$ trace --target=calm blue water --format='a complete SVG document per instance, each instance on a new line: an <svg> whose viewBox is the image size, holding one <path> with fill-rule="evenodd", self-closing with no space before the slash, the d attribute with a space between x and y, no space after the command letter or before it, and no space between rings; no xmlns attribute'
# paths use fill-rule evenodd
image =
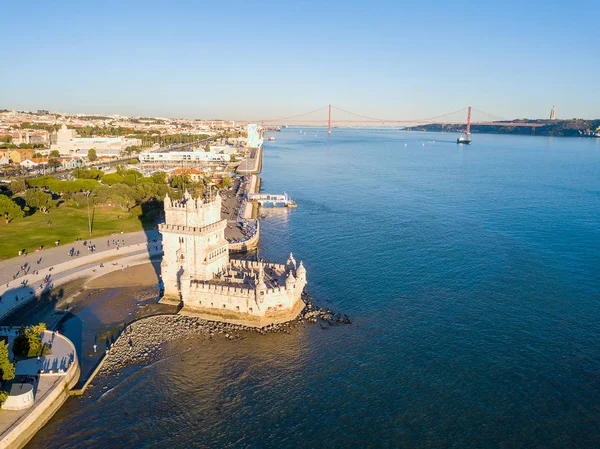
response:
<svg viewBox="0 0 600 449"><path fill-rule="evenodd" d="M170 357L147 368L128 370L115 379L99 379L84 399L70 399L28 448L145 447L285 448L306 447L533 448L600 447L600 144L598 140L474 135L473 146L456 146L455 135L336 129L329 139L322 129L300 132L289 128L265 145L263 191L288 192L299 204L297 211L269 211L262 224L261 257L284 262L290 250L307 265L310 291L320 304L351 316L355 324L323 330L309 325L290 335L273 335L232 343L181 342L170 347Z"/></svg>

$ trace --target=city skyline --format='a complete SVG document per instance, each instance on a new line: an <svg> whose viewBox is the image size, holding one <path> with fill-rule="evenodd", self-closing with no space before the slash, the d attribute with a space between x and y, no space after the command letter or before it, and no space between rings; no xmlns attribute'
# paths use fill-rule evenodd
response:
<svg viewBox="0 0 600 449"><path fill-rule="evenodd" d="M6 59L17 64L18 70L4 70L0 76L3 92L1 108L24 110L45 109L69 113L245 120L265 120L299 114L331 103L367 116L401 120L439 115L471 105L502 118L547 118L552 106L556 106L557 118L599 118L600 95L593 84L600 62L590 54L600 43L593 15L584 13L589 2L579 3L577 10L566 10L557 2L511 2L488 6L466 1L443 5L427 2L418 5L377 2L369 6L348 4L340 6L307 1L301 5L266 2L259 6L236 2L225 5L160 4L151 2L122 4L108 1L98 5L65 2L49 5L7 4L6 17L27 17L26 29L17 19L6 23Z"/></svg>

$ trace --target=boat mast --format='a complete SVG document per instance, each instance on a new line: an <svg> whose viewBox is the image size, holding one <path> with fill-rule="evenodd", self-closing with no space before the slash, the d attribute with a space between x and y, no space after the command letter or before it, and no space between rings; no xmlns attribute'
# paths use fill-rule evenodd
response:
<svg viewBox="0 0 600 449"><path fill-rule="evenodd" d="M466 139L469 140L470 140L470 133L471 119L471 115L472 107L470 106L469 105L468 110L467 126L466 131Z"/></svg>

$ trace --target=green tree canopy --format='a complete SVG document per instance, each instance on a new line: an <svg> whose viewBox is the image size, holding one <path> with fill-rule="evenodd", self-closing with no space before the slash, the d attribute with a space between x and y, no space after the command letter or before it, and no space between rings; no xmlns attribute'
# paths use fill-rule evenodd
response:
<svg viewBox="0 0 600 449"><path fill-rule="evenodd" d="M28 357L34 357L39 355L43 355L51 353L50 349L41 341L41 334L46 328L44 323L40 323L39 325L35 326L22 327L19 332L19 336L16 337L13 344L13 354Z"/></svg>
<svg viewBox="0 0 600 449"><path fill-rule="evenodd" d="M174 188L185 190L185 189L190 187L192 183L192 181L189 174L183 173L185 174L180 174L172 176L171 179L171 186Z"/></svg>
<svg viewBox="0 0 600 449"><path fill-rule="evenodd" d="M153 183L158 184L167 184L167 175L165 172L159 171L158 172L154 172L150 177L151 178Z"/></svg>
<svg viewBox="0 0 600 449"><path fill-rule="evenodd" d="M60 154L58 150L52 150L49 154L50 158L56 158L60 157Z"/></svg>
<svg viewBox="0 0 600 449"><path fill-rule="evenodd" d="M48 213L49 209L56 206L57 201L53 200L51 195L40 190L36 189L29 189L25 194L25 200L27 205L32 208L39 209L43 213Z"/></svg>
<svg viewBox="0 0 600 449"><path fill-rule="evenodd" d="M106 185L113 185L118 183L122 183L124 178L123 174L115 173L111 173L109 174L105 174L101 179L102 183Z"/></svg>
<svg viewBox="0 0 600 449"><path fill-rule="evenodd" d="M4 381L8 381L14 379L15 375L15 371L14 366L9 359L8 343L4 341L0 341L0 378ZM2 399L0 396L0 400Z"/></svg>
<svg viewBox="0 0 600 449"><path fill-rule="evenodd" d="M104 175L103 171L95 168L89 169L82 168L78 168L73 170L72 174L75 178L80 179L101 179Z"/></svg>
<svg viewBox="0 0 600 449"><path fill-rule="evenodd" d="M92 148L88 150L88 155L87 153L88 159L89 161L93 162L97 160L97 154L95 149Z"/></svg>
<svg viewBox="0 0 600 449"><path fill-rule="evenodd" d="M24 191L27 189L27 185L24 179L22 178L16 178L18 179L13 179L10 184L10 190L14 193L19 193Z"/></svg>
<svg viewBox="0 0 600 449"><path fill-rule="evenodd" d="M204 149L205 152L210 152L211 150L210 146L211 145L207 144Z"/></svg>
<svg viewBox="0 0 600 449"><path fill-rule="evenodd" d="M48 161L48 167L51 168L57 168L61 166L61 163L55 158L50 158Z"/></svg>
<svg viewBox="0 0 600 449"><path fill-rule="evenodd" d="M10 198L4 195L0 195L0 215L4 216L4 218L7 224L11 221L17 218L22 218L24 215L24 211Z"/></svg>

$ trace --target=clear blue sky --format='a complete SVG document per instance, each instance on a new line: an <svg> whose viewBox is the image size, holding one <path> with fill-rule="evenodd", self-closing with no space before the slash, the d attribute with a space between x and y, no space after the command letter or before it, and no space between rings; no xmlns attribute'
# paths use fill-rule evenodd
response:
<svg viewBox="0 0 600 449"><path fill-rule="evenodd" d="M558 117L600 118L600 19L597 2L531 1L367 1L353 2L299 1L295 2L247 1L163 1L159 2L63 1L51 2L6 1L2 9L3 66L0 72L0 108L207 118L266 119L306 112L329 103L366 115L399 119L433 116L471 105L499 116L545 118L556 104Z"/></svg>

